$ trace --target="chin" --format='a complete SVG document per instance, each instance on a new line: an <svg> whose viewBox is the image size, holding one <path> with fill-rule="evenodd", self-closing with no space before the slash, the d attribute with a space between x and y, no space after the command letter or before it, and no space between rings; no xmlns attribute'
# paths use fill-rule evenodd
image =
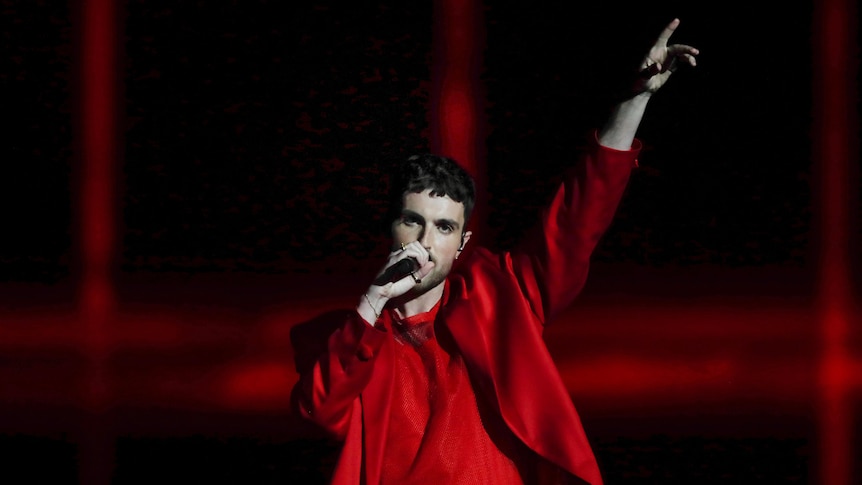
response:
<svg viewBox="0 0 862 485"><path fill-rule="evenodd" d="M445 280L446 275L441 275L433 273L423 278L422 282L416 285L412 290L416 295L420 295L436 287L440 284Z"/></svg>

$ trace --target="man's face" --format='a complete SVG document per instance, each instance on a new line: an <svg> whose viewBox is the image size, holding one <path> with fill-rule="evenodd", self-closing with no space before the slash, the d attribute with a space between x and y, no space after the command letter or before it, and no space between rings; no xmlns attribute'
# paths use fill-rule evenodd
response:
<svg viewBox="0 0 862 485"><path fill-rule="evenodd" d="M464 205L446 196L432 196L429 189L419 193L409 193L404 196L401 216L393 223L392 230L395 247L418 240L428 252L431 260L436 264L433 270L414 288L414 292L421 294L435 287L443 282L450 271L457 256L470 237L471 232L464 232Z"/></svg>

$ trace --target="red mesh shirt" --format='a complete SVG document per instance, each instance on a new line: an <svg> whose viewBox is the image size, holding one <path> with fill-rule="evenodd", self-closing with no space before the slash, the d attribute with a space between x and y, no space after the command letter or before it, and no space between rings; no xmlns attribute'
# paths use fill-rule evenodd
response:
<svg viewBox="0 0 862 485"><path fill-rule="evenodd" d="M514 437L498 415L477 401L464 362L444 330L435 336L434 322L440 303L430 311L401 321L393 319L392 328L396 342L395 373L391 418L384 453L382 484L523 484L519 470L524 471L524 459L530 452Z"/></svg>

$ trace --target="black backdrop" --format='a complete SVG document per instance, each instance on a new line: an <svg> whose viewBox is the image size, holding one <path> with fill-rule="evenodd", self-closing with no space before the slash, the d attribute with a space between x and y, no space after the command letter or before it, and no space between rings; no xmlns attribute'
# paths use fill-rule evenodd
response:
<svg viewBox="0 0 862 485"><path fill-rule="evenodd" d="M380 221L387 169L407 154L427 149L432 8L429 3L350 5L332 3L234 2L230 3L130 1L123 16L124 94L121 190L118 205L122 271L225 271L276 272L338 270L348 263L360 267L381 247ZM810 121L810 5L788 1L779 13L740 2L668 3L656 9L612 1L573 10L551 2L530 9L491 2L486 6L487 34L483 80L487 94L488 244L504 247L515 241L546 198L548 189L590 129L600 124L617 86L661 27L675 15L683 21L673 40L701 48L700 67L680 74L653 101L640 134L647 145L617 220L596 255L597 260L650 266L703 264L731 266L774 265L804 266L809 252L811 202ZM72 165L75 159L73 11L51 2L10 3L4 11L3 102L9 123L4 147L6 230L2 279L55 281L68 275L74 256Z"/></svg>
<svg viewBox="0 0 862 485"><path fill-rule="evenodd" d="M367 271L377 266L385 238L380 230L387 169L410 153L427 150L432 11L430 2L233 2L129 0L120 19L122 49L121 166L117 203L119 274L233 273L294 275ZM756 268L770 286L790 285L791 293L809 294L814 251L811 140L811 4L785 1L777 10L755 2L664 2L659 6L612 1L574 7L560 2L521 4L488 1L485 8L487 32L483 81L487 95L487 173L489 200L486 244L505 249L518 238L547 198L548 190L590 130L601 122L617 88L663 25L676 15L683 21L673 40L700 47L699 68L680 72L651 104L640 134L646 145L617 218L595 254L596 264L633 270ZM2 146L4 231L0 241L0 280L10 285L36 283L37 290L73 281L76 269L76 118L78 85L75 42L78 13L64 2L1 2L0 100L6 121ZM806 439L705 441L700 437L636 439L598 435L596 452L608 466L610 483L680 477L699 483L762 481L805 482L810 450ZM181 480L230 479L275 483L301 475L314 484L333 456L327 442L277 444L198 438L117 441L118 482L137 483L160 479L164 470L184 464ZM62 472L74 469L74 447L68 441L2 436L3 449L32 473L46 456ZM706 292L740 284L740 280L699 282ZM740 458L757 454L755 463Z"/></svg>

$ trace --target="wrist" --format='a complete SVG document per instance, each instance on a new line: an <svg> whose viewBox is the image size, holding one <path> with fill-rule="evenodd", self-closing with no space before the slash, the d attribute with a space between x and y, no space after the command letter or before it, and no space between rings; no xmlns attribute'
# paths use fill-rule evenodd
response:
<svg viewBox="0 0 862 485"><path fill-rule="evenodd" d="M372 323L379 319L388 300L389 299L371 290L364 293L360 299L357 311L364 317ZM369 318L373 314L373 321Z"/></svg>
<svg viewBox="0 0 862 485"><path fill-rule="evenodd" d="M386 305L389 300L389 297L385 295L383 291L384 287L376 286L371 286L366 290L364 298L370 301L371 304L377 309L382 311L383 307Z"/></svg>

